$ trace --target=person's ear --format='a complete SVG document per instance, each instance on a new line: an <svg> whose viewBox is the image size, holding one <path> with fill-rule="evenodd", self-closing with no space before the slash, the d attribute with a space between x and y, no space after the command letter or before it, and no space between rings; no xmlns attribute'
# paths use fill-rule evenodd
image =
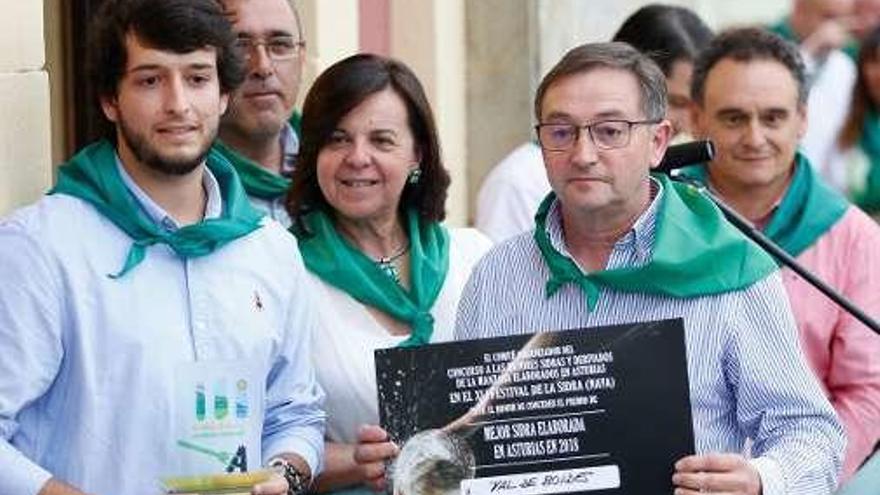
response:
<svg viewBox="0 0 880 495"><path fill-rule="evenodd" d="M112 122L117 123L119 119L118 97L115 95L106 95L100 97L99 100L102 111L107 119Z"/></svg>
<svg viewBox="0 0 880 495"><path fill-rule="evenodd" d="M229 93L221 92L220 97L220 108L219 115L224 115L228 107L230 95Z"/></svg>
<svg viewBox="0 0 880 495"><path fill-rule="evenodd" d="M653 126L654 128L651 143L651 147L650 168L654 168L659 165L663 158L667 149L673 133L673 129L669 120L665 119Z"/></svg>

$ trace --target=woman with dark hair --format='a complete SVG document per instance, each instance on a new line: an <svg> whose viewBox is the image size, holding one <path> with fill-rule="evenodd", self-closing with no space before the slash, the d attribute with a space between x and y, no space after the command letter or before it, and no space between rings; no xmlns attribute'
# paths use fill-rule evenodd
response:
<svg viewBox="0 0 880 495"><path fill-rule="evenodd" d="M448 229L439 224L444 218L449 176L442 163L439 142L433 116L421 84L409 68L395 60L362 53L336 63L319 76L306 97L303 110L302 145L287 204L305 264L316 281L322 305L314 349L318 377L327 395L326 465L318 489L327 490L361 486L376 474L356 463L353 455L360 425L379 423L373 352L377 348L414 345L451 339L459 296L474 264L489 247L489 241L474 229ZM371 466L381 469L381 461Z"/></svg>
<svg viewBox="0 0 880 495"><path fill-rule="evenodd" d="M625 42L649 56L661 69L666 77L668 97L667 118L672 122L675 135L681 135L677 140L689 140L692 132L690 86L694 60L702 49L711 41L713 34L710 28L693 12L687 8L669 5L651 4L641 8L627 18L612 40Z"/></svg>
<svg viewBox="0 0 880 495"><path fill-rule="evenodd" d="M876 28L863 42L858 56L858 76L854 91L850 111L827 169L827 177L833 186L845 193L851 201L861 208L876 220L880 221L880 28Z"/></svg>

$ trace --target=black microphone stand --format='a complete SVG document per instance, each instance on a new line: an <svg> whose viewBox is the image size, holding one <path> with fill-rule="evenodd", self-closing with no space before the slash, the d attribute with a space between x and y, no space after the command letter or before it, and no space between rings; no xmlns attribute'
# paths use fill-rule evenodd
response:
<svg viewBox="0 0 880 495"><path fill-rule="evenodd" d="M810 284L877 334L880 335L880 324L874 319L846 297L810 272L802 266L790 255L769 238L756 228L745 218L711 192L706 186L688 178L671 174L672 170L685 164L693 164L706 163L714 157L714 147L709 141L701 141L698 146L691 146L687 151L693 151L694 155L686 159L678 158L672 166L661 164L659 168L664 172L668 173L673 180L687 183L696 187L716 204L728 220L744 234L781 263L790 268ZM687 148L677 148L681 150Z"/></svg>

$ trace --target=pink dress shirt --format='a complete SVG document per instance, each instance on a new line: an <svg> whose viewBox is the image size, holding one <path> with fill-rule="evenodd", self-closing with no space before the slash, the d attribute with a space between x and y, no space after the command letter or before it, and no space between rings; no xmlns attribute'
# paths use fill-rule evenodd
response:
<svg viewBox="0 0 880 495"><path fill-rule="evenodd" d="M848 444L841 481L847 480L870 453L880 438L880 335L875 334L788 268L783 270L783 278L800 332L800 337L804 352L846 428ZM856 207L851 206L835 225L797 258L802 265L842 293L875 319L880 319L880 227Z"/></svg>

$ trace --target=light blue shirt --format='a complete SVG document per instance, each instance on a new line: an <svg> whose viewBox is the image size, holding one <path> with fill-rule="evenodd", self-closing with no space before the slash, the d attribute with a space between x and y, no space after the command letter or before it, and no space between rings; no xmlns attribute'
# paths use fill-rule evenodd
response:
<svg viewBox="0 0 880 495"><path fill-rule="evenodd" d="M123 182L129 191L134 197L141 208L153 222L167 232L174 232L182 226L172 217L145 192L139 187L125 170L117 155L116 165L117 170ZM219 218L222 214L223 204L219 184L211 172L206 169L202 177L202 187L206 194L206 201L203 219Z"/></svg>
<svg viewBox="0 0 880 495"><path fill-rule="evenodd" d="M545 299L545 286L550 274L530 231L498 245L484 257L475 269L463 293L456 324L456 339L468 339L676 318L684 318L688 375L696 453L743 452L746 438L752 437L754 458L750 460L761 476L764 495L794 495L829 494L835 488L845 442L842 428L832 408L801 355L794 320L778 273L745 289L719 295L682 299L642 293L629 293L603 288L595 311L588 311L585 294L573 284L564 285L553 297ZM651 259L660 192L632 228L614 247L607 268L641 266ZM547 231L554 248L567 257L558 199L548 215Z"/></svg>
<svg viewBox="0 0 880 495"><path fill-rule="evenodd" d="M311 363L310 335L315 322L310 287L294 239L275 222L266 219L262 227L206 256L184 260L163 244L148 247L144 262L119 280L107 277L123 265L132 240L83 200L52 194L0 221L0 467L0 495L35 495L51 476L92 494L151 495L160 493L158 477L169 472L173 438L176 365L197 361L246 361L264 373L266 398L262 440L263 462L282 453L298 453L318 472L323 455L324 414L321 407L323 397ZM150 217L168 229L178 228L175 222L121 170L124 181ZM203 185L208 194L207 217L218 216L223 208L215 178L206 173Z"/></svg>

